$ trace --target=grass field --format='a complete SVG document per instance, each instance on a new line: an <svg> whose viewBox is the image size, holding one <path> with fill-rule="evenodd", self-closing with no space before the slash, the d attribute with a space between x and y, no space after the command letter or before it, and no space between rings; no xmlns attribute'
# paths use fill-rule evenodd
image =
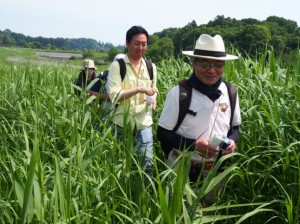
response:
<svg viewBox="0 0 300 224"><path fill-rule="evenodd" d="M202 184L200 189L196 189L189 185L186 176L188 162L183 160L176 173L165 165L159 144L155 140L155 174L151 176L141 170L132 152L133 142L128 134L126 141L117 141L107 120L102 119L102 113L98 110L95 99L75 96L73 82L81 65L81 61L56 62L45 58L38 58L33 50L0 48L0 134L0 223L168 223L244 223L251 224L264 223L277 224L286 223L293 224L300 223L300 140L299 116L300 106L300 51L294 64L283 68L273 54L272 50L264 52L256 59L242 58L226 65L224 78L238 86L242 115L241 136L239 140L237 153L230 155L232 162L222 174L209 176ZM157 64L159 75L158 85L160 93L157 110L154 114L154 132L167 93L177 82L190 74L192 68L182 59L171 58ZM226 183L224 190L216 205L199 209L199 201L215 184L224 179ZM202 217L195 218L195 212L200 209L203 213ZM217 172L217 165L210 173Z"/></svg>

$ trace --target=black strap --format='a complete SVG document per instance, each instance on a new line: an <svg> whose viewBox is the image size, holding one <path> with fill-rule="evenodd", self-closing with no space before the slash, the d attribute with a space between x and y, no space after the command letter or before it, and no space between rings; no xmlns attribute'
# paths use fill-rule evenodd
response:
<svg viewBox="0 0 300 224"><path fill-rule="evenodd" d="M150 60L145 59L146 64L150 78L150 80L153 80L153 68L152 61Z"/></svg>
<svg viewBox="0 0 300 224"><path fill-rule="evenodd" d="M192 87L189 85L187 80L183 80L179 82L179 112L177 122L173 130L175 133L181 124L187 113L189 113L189 106L191 101L192 95Z"/></svg>
<svg viewBox="0 0 300 224"><path fill-rule="evenodd" d="M120 70L120 74L122 82L123 81L125 77L126 73L126 66L125 62L122 58L117 60L119 64Z"/></svg>
<svg viewBox="0 0 300 224"><path fill-rule="evenodd" d="M192 94L192 88L189 84L187 80L183 80L179 82L179 111L177 123L173 129L175 133L181 124L187 113L191 114L196 117L196 112L191 111L189 108L191 102ZM229 133L232 132L232 127L233 129L232 122L233 118L235 109L237 94L237 88L233 85L227 82L225 82L226 86L227 86L230 104L231 110L230 124L230 128Z"/></svg>
<svg viewBox="0 0 300 224"><path fill-rule="evenodd" d="M125 77L126 73L126 66L125 62L122 58L117 60L119 64L120 68L120 72L122 82L123 81ZM150 78L150 80L153 80L153 68L152 61L150 60L145 59L145 60L149 74Z"/></svg>
<svg viewBox="0 0 300 224"><path fill-rule="evenodd" d="M231 112L230 122L230 126L229 135L232 131L233 126L232 123L235 110L237 94L237 88L233 85L231 83L225 82L225 83L227 87L229 97Z"/></svg>
<svg viewBox="0 0 300 224"><path fill-rule="evenodd" d="M101 79L106 80L109 72L109 70L105 70L105 72L104 70L100 77Z"/></svg>

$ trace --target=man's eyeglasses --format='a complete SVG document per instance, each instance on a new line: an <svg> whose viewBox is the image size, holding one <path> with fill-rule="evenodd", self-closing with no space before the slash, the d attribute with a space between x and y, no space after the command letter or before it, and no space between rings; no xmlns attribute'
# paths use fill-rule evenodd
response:
<svg viewBox="0 0 300 224"><path fill-rule="evenodd" d="M206 69L207 70L211 68L220 69L224 67L225 65L225 63L224 62L220 62L211 64L207 62L204 62L196 61L196 64L202 68L202 69Z"/></svg>

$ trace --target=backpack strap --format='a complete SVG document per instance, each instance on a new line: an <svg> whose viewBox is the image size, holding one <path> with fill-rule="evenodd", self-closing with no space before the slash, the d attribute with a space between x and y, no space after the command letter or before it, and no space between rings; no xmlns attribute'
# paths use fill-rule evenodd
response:
<svg viewBox="0 0 300 224"><path fill-rule="evenodd" d="M126 66L125 61L121 58L117 60L119 64L120 70L120 74L122 82L123 81L125 77L126 73Z"/></svg>
<svg viewBox="0 0 300 224"><path fill-rule="evenodd" d="M100 92L103 94L106 94L106 90L105 86L107 82L107 78L108 76L109 70L105 70L100 76L100 81L101 83L99 91Z"/></svg>
<svg viewBox="0 0 300 224"><path fill-rule="evenodd" d="M122 58L117 60L119 64L120 68L120 70L121 80L123 81L125 77L126 73L126 66L125 62ZM153 80L153 68L152 61L150 60L145 59L146 65L149 73L150 79L151 80Z"/></svg>
<svg viewBox="0 0 300 224"><path fill-rule="evenodd" d="M150 80L153 80L153 68L152 61L150 60L145 59L145 60L149 74L150 78Z"/></svg>
<svg viewBox="0 0 300 224"><path fill-rule="evenodd" d="M191 111L189 108L190 102L191 104L192 92L192 88L189 84L187 80L183 80L179 82L179 111L177 123L173 129L174 132L176 132L185 117L186 114L188 113L193 115L196 116L196 112ZM232 124L233 117L235 109L236 102L237 96L237 88L233 85L229 83L224 81L228 90L228 94L230 103L231 111L230 124L230 128L229 132L231 132L233 127Z"/></svg>
<svg viewBox="0 0 300 224"><path fill-rule="evenodd" d="M174 132L176 132L185 117L186 114L189 113L193 114L195 116L196 114L189 110L189 107L191 102L192 92L192 88L189 84L187 80L183 80L179 82L179 112L177 122L174 128L173 129Z"/></svg>
<svg viewBox="0 0 300 224"><path fill-rule="evenodd" d="M100 79L105 80L106 80L109 72L109 70L105 70L105 72L104 70L100 77Z"/></svg>
<svg viewBox="0 0 300 224"><path fill-rule="evenodd" d="M233 85L231 83L227 82L224 81L225 85L226 84L228 92L230 104L231 111L230 124L230 130L231 132L233 127L232 124L233 118L235 110L237 95L237 88Z"/></svg>

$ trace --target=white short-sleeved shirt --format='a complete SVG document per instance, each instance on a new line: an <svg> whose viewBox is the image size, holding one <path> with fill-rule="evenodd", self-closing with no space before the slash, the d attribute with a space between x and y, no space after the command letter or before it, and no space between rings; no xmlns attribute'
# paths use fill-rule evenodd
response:
<svg viewBox="0 0 300 224"><path fill-rule="evenodd" d="M187 114L178 129L176 133L186 138L199 139L205 139L209 141L215 135L221 137L226 137L230 127L230 121L231 111L229 97L226 85L223 81L218 89L223 93L214 103L206 96L193 88L191 102L189 109L196 113L196 117L190 114ZM173 130L178 120L179 106L179 86L176 86L170 90L165 101L163 110L158 125L169 130ZM241 124L241 116L238 95L237 97L236 104L233 118L232 125L236 126Z"/></svg>

